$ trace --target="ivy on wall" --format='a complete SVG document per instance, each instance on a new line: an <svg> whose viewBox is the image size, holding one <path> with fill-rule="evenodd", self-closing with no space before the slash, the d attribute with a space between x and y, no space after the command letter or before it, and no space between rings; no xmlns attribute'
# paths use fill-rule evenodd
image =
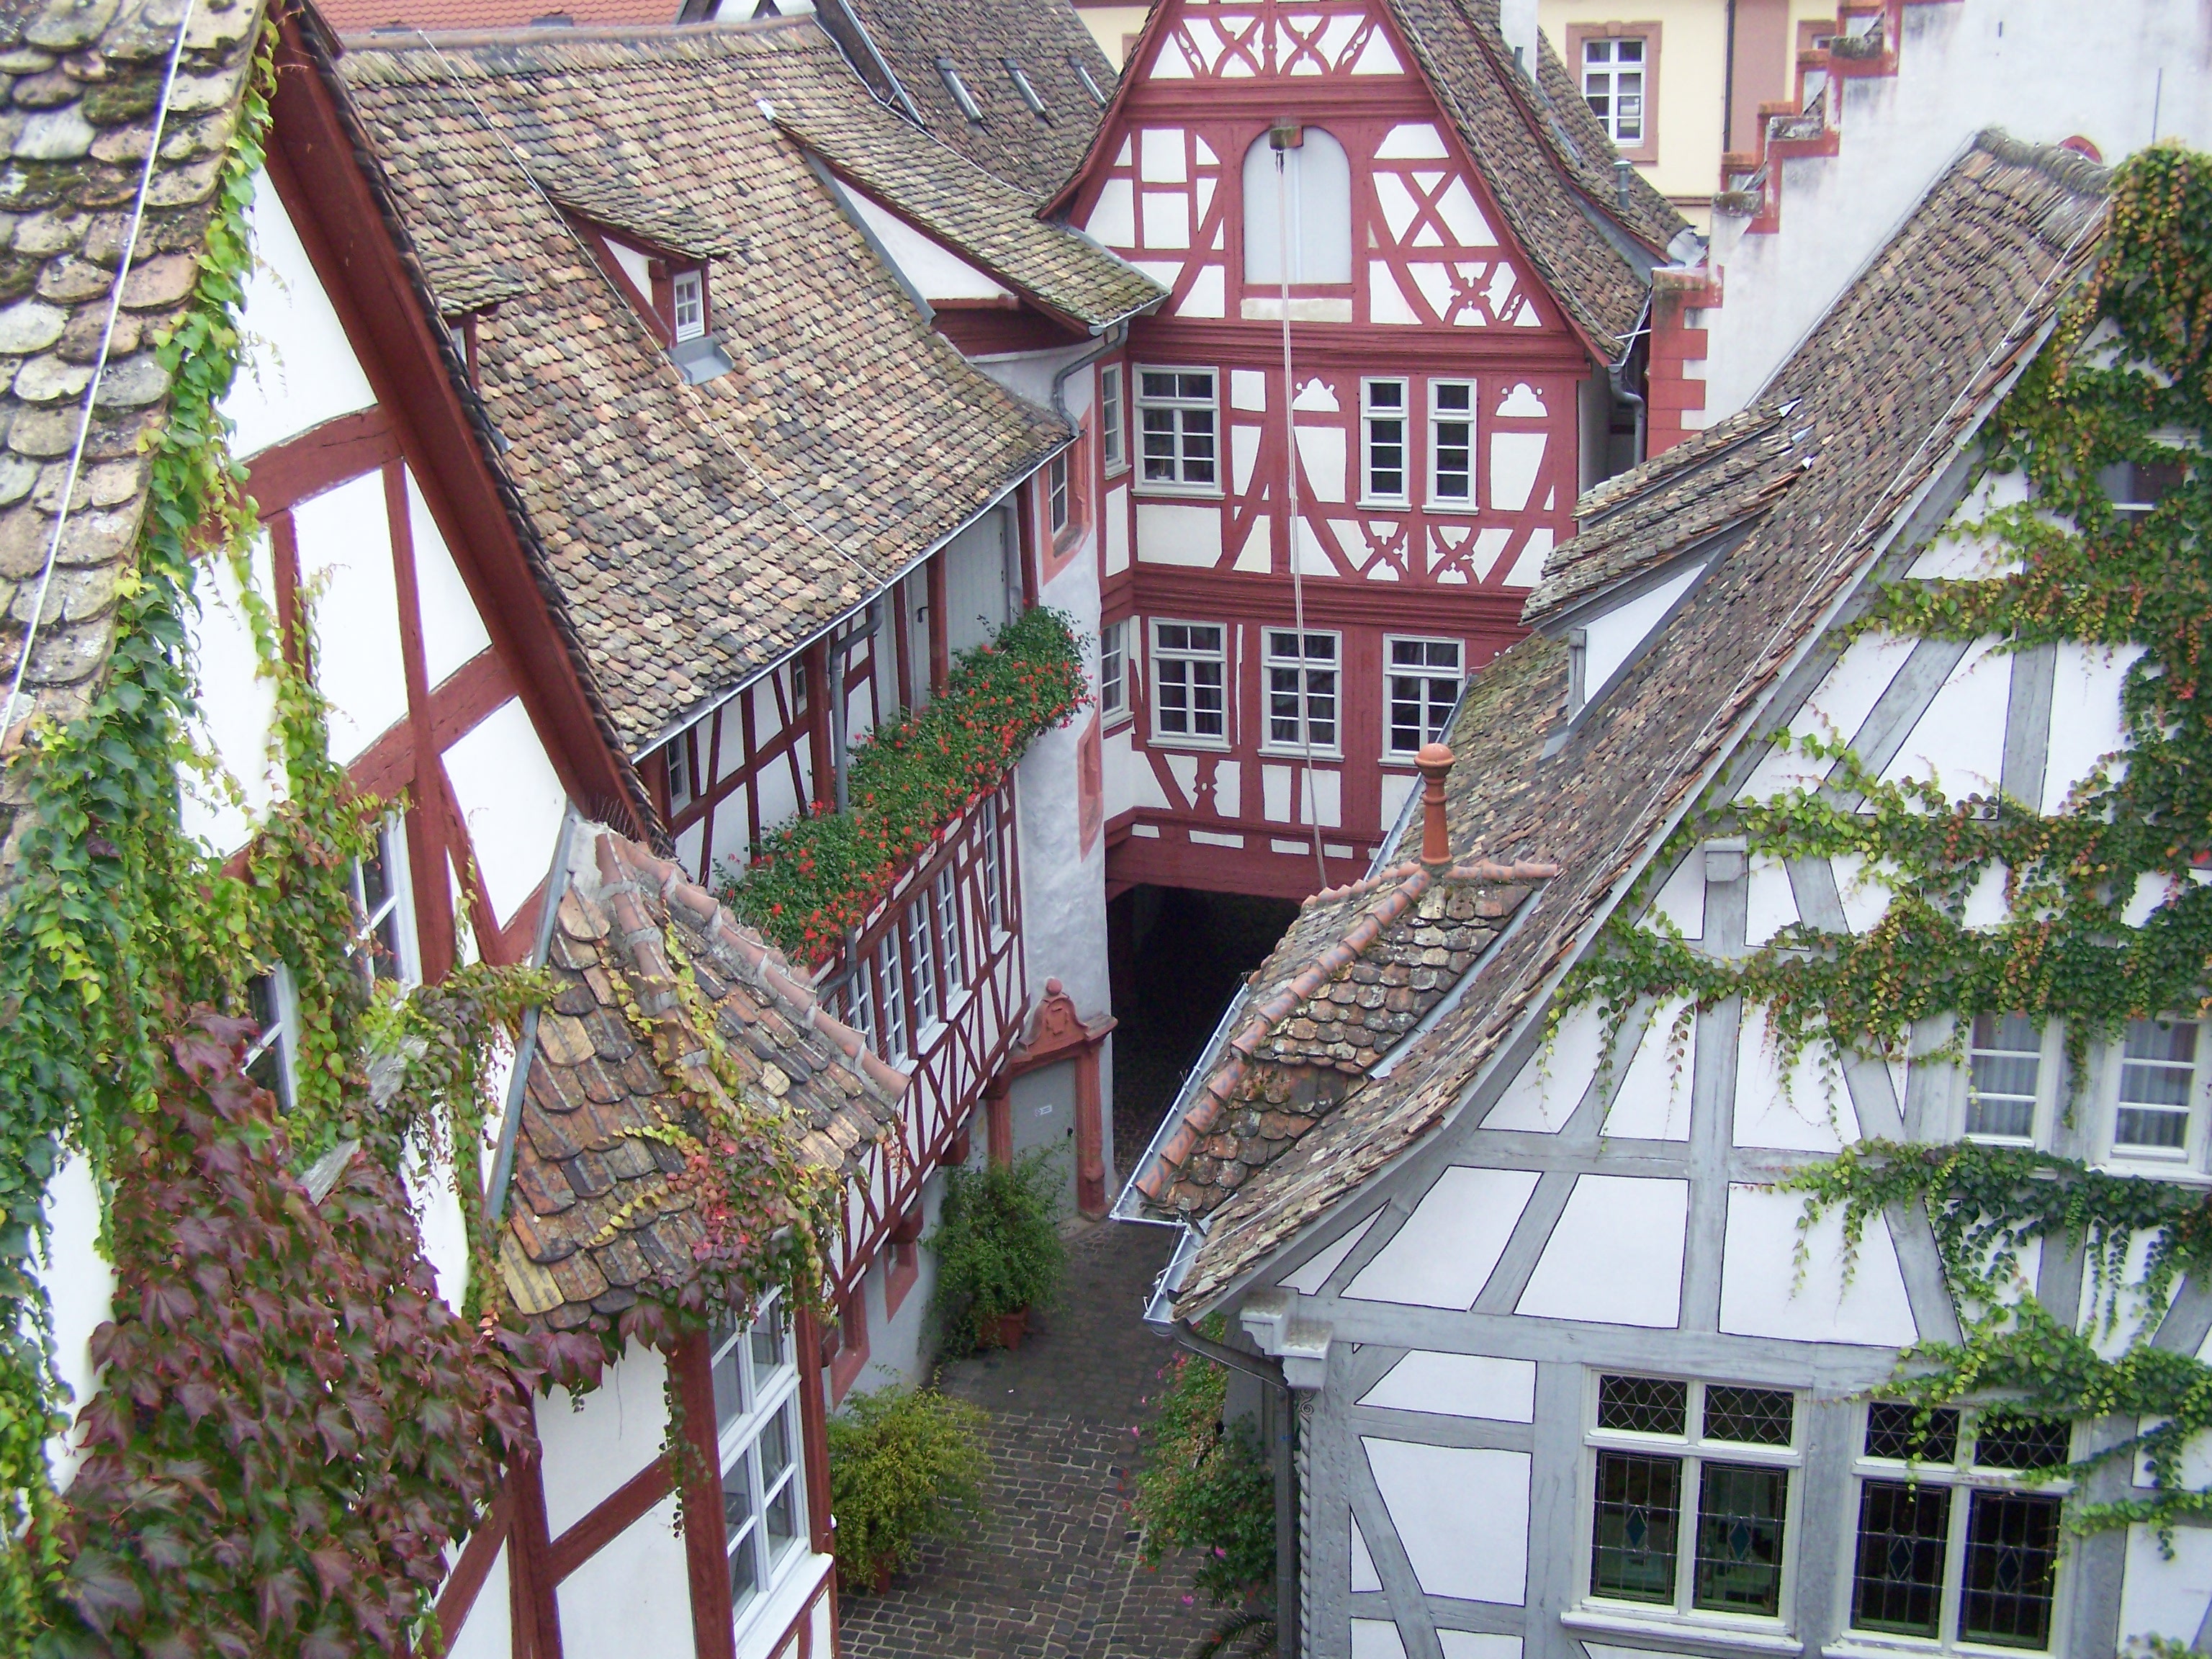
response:
<svg viewBox="0 0 2212 1659"><path fill-rule="evenodd" d="M891 886L903 866L927 848L937 833L1000 781L1037 735L1068 721L1087 702L1079 644L1067 617L1038 606L1006 625L991 643L962 654L952 667L945 692L894 724L878 727L852 750L848 775L849 811L838 813L825 805L766 836L748 866L723 866L718 894L737 915L787 951L811 963L827 959Z"/></svg>
<svg viewBox="0 0 2212 1659"><path fill-rule="evenodd" d="M2197 879L2212 857L2212 702L2203 681L2212 611L2212 475L2199 446L2212 428L2212 160L2168 143L2136 155L2118 170L2100 262L1984 433L1987 474L2024 483L2024 501L1989 510L1963 532L1997 552L1984 577L1886 583L1852 628L1924 639L1994 640L2007 652L2061 642L2140 653L2124 679L2125 753L2095 768L2055 812L2000 794L1954 802L1936 785L1881 783L1841 741L1779 738L1832 768L1826 788L1788 790L1763 803L1709 799L1679 830L1646 878L1646 895L1683 853L1710 836L1740 836L1753 856L1856 860L1887 908L1865 932L1835 933L1802 921L1732 961L1704 957L1664 926L1615 921L1572 978L1560 1006L1595 1000L1614 1028L1644 997L1682 998L1702 1008L1737 995L1765 1009L1785 1073L1813 1043L1831 1055L1899 1056L1948 1019L1953 1034L1926 1059L1963 1060L1961 1033L1973 1014L2019 1012L2063 1024L2070 1115L2093 1042L2117 1037L2130 1019L2212 1011L2212 888ZM1901 1355L1894 1390L1926 1407L1977 1400L1998 1414L2150 1422L2067 1469L2075 1475L2142 1454L2154 1485L2150 1495L2069 1504L2070 1525L2087 1529L2148 1520L2165 1536L2182 1514L2212 1512L2212 1490L2191 1490L2180 1477L2182 1449L2212 1425L2212 1366L2149 1346L2148 1331L2112 1358L2092 1339L2162 1309L2183 1272L2212 1273L2212 1212L2198 1193L2033 1152L1865 1142L1779 1183L1805 1198L1801 1230L1840 1212L1849 1254L1869 1217L1895 1203L1926 1207L1961 1312L1962 1342L1920 1345ZM2087 1333L2043 1307L2019 1279L2020 1251L2038 1238L2084 1252L2094 1316ZM2118 510L2110 491L2121 466L2146 468L2167 485L2149 512ZM2002 879L2005 916L1994 927L1967 926L1968 898L1982 883ZM2146 892L2158 900L2137 925L2125 919ZM2148 1255L2130 1271L2130 1247L2148 1235Z"/></svg>

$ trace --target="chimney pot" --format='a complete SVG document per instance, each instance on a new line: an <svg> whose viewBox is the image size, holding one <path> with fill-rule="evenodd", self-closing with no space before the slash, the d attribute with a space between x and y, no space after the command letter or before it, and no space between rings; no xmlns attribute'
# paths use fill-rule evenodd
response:
<svg viewBox="0 0 2212 1659"><path fill-rule="evenodd" d="M1431 865L1449 864L1451 857L1445 819L1445 779L1455 761L1451 750L1443 744L1425 744L1415 756L1415 765L1424 778L1421 862Z"/></svg>

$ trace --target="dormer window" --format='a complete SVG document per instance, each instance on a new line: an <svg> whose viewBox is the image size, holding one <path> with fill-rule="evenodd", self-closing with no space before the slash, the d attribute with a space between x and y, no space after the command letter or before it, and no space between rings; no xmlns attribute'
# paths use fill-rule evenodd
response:
<svg viewBox="0 0 2212 1659"><path fill-rule="evenodd" d="M705 312L704 271L696 269L673 272L671 278L671 322L675 340L679 343L700 337L706 332Z"/></svg>
<svg viewBox="0 0 2212 1659"><path fill-rule="evenodd" d="M1020 98L1031 112L1041 119L1050 120L1047 107L1018 63L1010 57L1001 60Z"/></svg>
<svg viewBox="0 0 2212 1659"><path fill-rule="evenodd" d="M1091 72L1087 65L1079 58L1071 57L1069 60L1070 65L1085 89L1099 106L1103 108L1108 101L1106 94Z"/></svg>
<svg viewBox="0 0 2212 1659"><path fill-rule="evenodd" d="M983 112L962 78L951 57L940 57L936 59L936 68L948 92L962 112L972 122L979 125L984 122Z"/></svg>

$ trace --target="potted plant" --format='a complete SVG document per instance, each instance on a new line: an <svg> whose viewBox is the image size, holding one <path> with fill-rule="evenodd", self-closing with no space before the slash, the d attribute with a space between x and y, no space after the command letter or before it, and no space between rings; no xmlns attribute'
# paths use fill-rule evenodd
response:
<svg viewBox="0 0 2212 1659"><path fill-rule="evenodd" d="M931 1240L939 1264L933 1305L948 1347L955 1352L988 1346L1014 1347L1024 1334L1030 1310L1049 1305L1055 1297L1066 1256L1056 1224L1061 1173L1049 1149L1041 1148L1007 1165L994 1162L979 1171L950 1170L938 1229Z"/></svg>
<svg viewBox="0 0 2212 1659"><path fill-rule="evenodd" d="M947 1537L979 1508L988 1464L979 1435L986 1419L980 1408L929 1389L908 1390L895 1387L851 1397L844 1411L827 1422L836 1559L841 1586L849 1591L885 1592L895 1571L911 1565L924 1539Z"/></svg>

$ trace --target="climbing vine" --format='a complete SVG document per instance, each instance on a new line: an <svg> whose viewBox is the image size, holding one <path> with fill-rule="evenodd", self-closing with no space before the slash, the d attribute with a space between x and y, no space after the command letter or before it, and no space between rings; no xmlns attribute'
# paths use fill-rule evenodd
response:
<svg viewBox="0 0 2212 1659"><path fill-rule="evenodd" d="M2017 1013L2063 1023L2068 1091L2078 1091L2092 1043L2117 1037L2129 1021L2212 1009L2212 700L2202 693L2212 608L2212 471L2200 459L2212 407L2212 161L2170 143L2136 155L2114 174L2108 223L2094 268L1984 433L1988 510L1954 534L1988 550L1976 577L1888 581L1851 628L1925 640L1990 641L2006 652L2064 643L2128 655L2120 705L2126 747L2090 769L2053 811L1998 792L1954 801L1938 781L1884 782L1834 736L1780 735L1826 781L1759 799L1708 799L1656 860L1643 898L1686 852L1708 837L1738 836L1753 857L1835 860L1881 916L1851 933L1798 921L1745 956L1723 961L1697 952L1657 916L1642 927L1618 919L1572 979L1560 1006L1595 1001L1615 1030L1643 998L1683 999L1701 1008L1737 995L1763 1009L1786 1077L1803 1051L1896 1058L1948 1019L1954 1034L1929 1057L1963 1060L1961 1032L1972 1015ZM1805 1200L1801 1231L1840 1213L1848 1267L1866 1218L1894 1204L1925 1206L1961 1314L1961 1341L1907 1349L1890 1389L1927 1408L1973 1400L1999 1415L2139 1419L2151 1425L2068 1467L2072 1475L2141 1455L2151 1474L2152 1494L2069 1506L2079 1529L2149 1521L2165 1538L2181 1515L2212 1511L2212 1490L2192 1490L2180 1475L2183 1448L2212 1425L2212 1366L2151 1346L2148 1335L2183 1272L2212 1272L2212 1212L2198 1193L2036 1152L1984 1146L1863 1143L1778 1183ZM2041 1306L2020 1277L2021 1251L2034 1239L2083 1252L2094 1316L2086 1333ZM2124 1325L2142 1332L2113 1358L2099 1348Z"/></svg>

